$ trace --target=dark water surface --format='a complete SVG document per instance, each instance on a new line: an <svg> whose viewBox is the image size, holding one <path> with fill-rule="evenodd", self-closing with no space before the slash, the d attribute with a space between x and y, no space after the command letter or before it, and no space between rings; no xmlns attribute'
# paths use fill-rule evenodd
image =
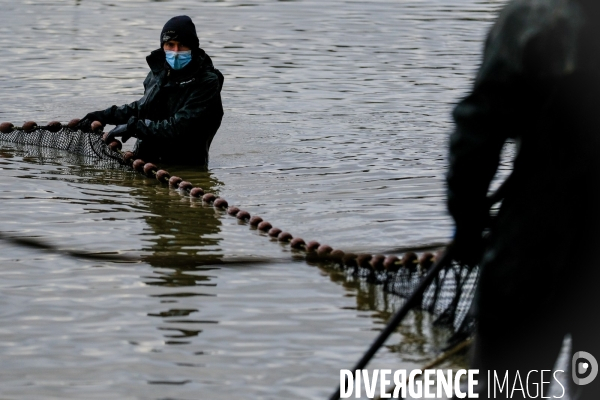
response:
<svg viewBox="0 0 600 400"><path fill-rule="evenodd" d="M167 165L168 170L297 235L346 250L388 253L399 246L448 241L453 227L444 209L444 177L451 106L467 91L479 61L484 35L503 1L446 0L398 1L15 1L0 0L0 40L2 55L0 119L20 125L24 120L63 121L141 97L146 55L158 46L161 27L171 15L188 14L195 20L202 46L225 76L223 98L226 116L212 148L208 173ZM328 268L296 260L291 251L219 212L128 170L106 169L68 154L1 143L0 148L0 231L18 236L37 237L60 248L129 255L140 261L130 263L89 261L33 251L0 241L0 399L314 399L326 397L339 382L339 368L351 368L400 301L365 284L355 284ZM432 327L429 316L415 313L388 342L371 366L391 369L419 367L430 360L443 344L448 332ZM252 263L229 263L240 258L257 260Z"/></svg>

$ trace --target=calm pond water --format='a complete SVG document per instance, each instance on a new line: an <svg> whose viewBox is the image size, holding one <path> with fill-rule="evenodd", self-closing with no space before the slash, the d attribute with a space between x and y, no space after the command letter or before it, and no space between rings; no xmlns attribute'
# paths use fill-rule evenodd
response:
<svg viewBox="0 0 600 400"><path fill-rule="evenodd" d="M449 0L377 1L262 1L248 0L202 1L16 1L0 0L0 41L2 57L0 120L21 124L24 120L63 121L141 97L146 55L158 46L161 27L173 15L188 14L195 21L203 47L226 77L223 95L225 118L211 150L209 171L196 171L175 166L163 167L296 235L346 250L389 253L399 246L446 242L453 228L444 208L444 178L451 106L467 92L480 58L483 37L504 1ZM350 368L367 348L399 302L371 286L350 282L332 269L296 260L289 249L248 228L237 220L130 171L108 168L64 153L0 143L0 207L4 214L0 231L11 235L34 237L61 248L132 256L138 262L98 262L33 251L0 240L0 399L230 399L315 399L327 397L339 382L339 368ZM434 358L449 333L431 325L431 317L415 312L370 365L390 369L419 367ZM255 263L230 263L241 258Z"/></svg>

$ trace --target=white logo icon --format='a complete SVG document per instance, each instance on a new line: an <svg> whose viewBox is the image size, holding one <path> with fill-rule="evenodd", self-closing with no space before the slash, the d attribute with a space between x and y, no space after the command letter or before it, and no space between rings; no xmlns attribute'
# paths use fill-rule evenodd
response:
<svg viewBox="0 0 600 400"><path fill-rule="evenodd" d="M572 377L575 384L580 385L586 385L590 383L595 379L598 374L598 363L594 356L587 352L579 351L574 354L572 360ZM580 376L586 376L582 378Z"/></svg>

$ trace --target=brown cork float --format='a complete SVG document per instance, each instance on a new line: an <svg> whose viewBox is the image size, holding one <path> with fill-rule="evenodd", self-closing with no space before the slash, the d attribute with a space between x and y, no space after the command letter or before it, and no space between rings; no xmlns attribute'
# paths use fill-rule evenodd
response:
<svg viewBox="0 0 600 400"><path fill-rule="evenodd" d="M343 260L345 256L345 254L342 250L338 249L334 249L329 255L330 259L335 262L339 264L343 264Z"/></svg>
<svg viewBox="0 0 600 400"><path fill-rule="evenodd" d="M403 255L401 262L404 267L408 269L412 272L416 271L418 264L418 259L417 255L413 252L408 252Z"/></svg>
<svg viewBox="0 0 600 400"><path fill-rule="evenodd" d="M385 256L381 255L375 255L370 259L371 268L376 271L383 271L384 269L384 264Z"/></svg>
<svg viewBox="0 0 600 400"><path fill-rule="evenodd" d="M209 204L214 202L215 201L217 197L212 193L205 193L202 197L203 202L204 202Z"/></svg>
<svg viewBox="0 0 600 400"><path fill-rule="evenodd" d="M61 122L57 121L51 121L46 125L45 129L53 133L59 132L63 127Z"/></svg>
<svg viewBox="0 0 600 400"><path fill-rule="evenodd" d="M268 232L272 227L272 226L269 222L265 221L263 221L258 224L257 229L263 232Z"/></svg>
<svg viewBox="0 0 600 400"><path fill-rule="evenodd" d="M156 179L160 182L164 183L168 183L170 179L170 174L165 170L161 169L156 172Z"/></svg>
<svg viewBox="0 0 600 400"><path fill-rule="evenodd" d="M178 188L183 191L189 191L193 188L193 184L190 182L186 181L182 181L180 182L179 183Z"/></svg>
<svg viewBox="0 0 600 400"><path fill-rule="evenodd" d="M245 210L241 210L236 214L236 218L239 220L244 221L250 220L251 218L250 214L246 211Z"/></svg>
<svg viewBox="0 0 600 400"><path fill-rule="evenodd" d="M91 131L95 133L99 133L104 127L104 125L99 121L95 121L91 123Z"/></svg>
<svg viewBox="0 0 600 400"><path fill-rule="evenodd" d="M290 247L294 249L300 250L306 248L306 244L304 240L301 238L297 237L293 239L292 239L290 243Z"/></svg>
<svg viewBox="0 0 600 400"><path fill-rule="evenodd" d="M258 225L264 220L259 216L252 216L254 217L250 218L249 224L254 227L258 227Z"/></svg>
<svg viewBox="0 0 600 400"><path fill-rule="evenodd" d="M282 231L281 229L274 227L268 231L268 235L271 237L276 238Z"/></svg>
<svg viewBox="0 0 600 400"><path fill-rule="evenodd" d="M155 164L151 163L146 163L143 167L143 173L148 177L154 178L157 171L158 171L158 167Z"/></svg>
<svg viewBox="0 0 600 400"><path fill-rule="evenodd" d="M178 184L183 181L183 179L177 176L171 176L171 178L169 180L169 186L175 188L176 188L180 185Z"/></svg>
<svg viewBox="0 0 600 400"><path fill-rule="evenodd" d="M420 256L418 261L421 268L424 272L426 271L434 264L435 258L433 254L429 252L425 252Z"/></svg>
<svg viewBox="0 0 600 400"><path fill-rule="evenodd" d="M140 159L135 159L137 160L134 160L132 165L133 169L141 173L143 173L143 169L146 162Z"/></svg>
<svg viewBox="0 0 600 400"><path fill-rule="evenodd" d="M31 132L38 128L38 124L34 121L26 121L23 125L22 127L23 131L27 132Z"/></svg>
<svg viewBox="0 0 600 400"><path fill-rule="evenodd" d="M290 233L286 232L280 232L277 238L279 242L287 243L292 241L293 240L293 236Z"/></svg>
<svg viewBox="0 0 600 400"><path fill-rule="evenodd" d="M372 255L368 254L359 254L357 257L357 262L358 266L362 268L371 269L371 265L370 262L372 258Z"/></svg>
<svg viewBox="0 0 600 400"><path fill-rule="evenodd" d="M233 207L229 207L227 211L227 214L232 216L236 216L240 210L238 207L232 206Z"/></svg>
<svg viewBox="0 0 600 400"><path fill-rule="evenodd" d="M227 209L228 205L228 203L225 199L218 197L213 203L213 207L219 209L223 209L223 210Z"/></svg>
<svg viewBox="0 0 600 400"><path fill-rule="evenodd" d="M345 266L349 268L356 268L358 265L357 259L357 255L353 253L347 253L343 256L342 261L344 265Z"/></svg>
<svg viewBox="0 0 600 400"><path fill-rule="evenodd" d="M383 264L385 269L389 272L397 272L400 268L402 265L399 258L396 256L393 255L386 257Z"/></svg>
<svg viewBox="0 0 600 400"><path fill-rule="evenodd" d="M306 251L309 252L315 252L318 248L320 245L320 243L316 241L309 241L306 245Z"/></svg>
<svg viewBox="0 0 600 400"><path fill-rule="evenodd" d="M68 122L67 127L72 130L75 130L77 125L78 125L81 120L79 119L73 119Z"/></svg>
<svg viewBox="0 0 600 400"><path fill-rule="evenodd" d="M125 151L122 156L125 163L129 165L131 165L134 159L135 155L134 153L130 151Z"/></svg>
<svg viewBox="0 0 600 400"><path fill-rule="evenodd" d="M329 256L333 249L332 247L326 244L323 244L319 246L316 251L318 256L323 259L328 259Z"/></svg>
<svg viewBox="0 0 600 400"><path fill-rule="evenodd" d="M195 187L190 190L190 196L192 197L199 198L203 196L205 194L203 189L199 187Z"/></svg>
<svg viewBox="0 0 600 400"><path fill-rule="evenodd" d="M4 123L0 124L0 132L5 133L10 133L14 130L14 126L12 123L8 122L2 122Z"/></svg>

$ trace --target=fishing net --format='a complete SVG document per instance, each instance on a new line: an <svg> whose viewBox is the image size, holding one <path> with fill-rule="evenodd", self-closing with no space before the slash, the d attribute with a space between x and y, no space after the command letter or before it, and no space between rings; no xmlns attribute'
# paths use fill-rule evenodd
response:
<svg viewBox="0 0 600 400"><path fill-rule="evenodd" d="M75 155L92 158L97 162L121 165L129 165L150 177L156 177L159 181L167 182L183 191L187 191L193 198L205 194L201 189L197 188L177 177L170 177L166 171L156 171L154 164L145 164L140 160L133 161L133 152L121 152L121 143L117 141L106 144L101 132L85 132L76 128L76 119L66 126L54 121L45 126L40 126L30 121L18 128L8 123L0 124L0 141L27 146L28 150L38 157L45 157L44 149L62 150ZM331 248L324 254L320 254L320 249L310 249L308 245L299 247L306 252L307 261L327 262L344 269L349 278L360 280L369 285L379 286L386 292L405 298L411 297L423 279L429 267L433 264L434 256L430 253L424 253L419 259L415 253L407 252L402 258L365 255L338 254L337 259ZM449 263L436 277L423 294L420 303L420 308L433 314L436 324L448 326L458 335L470 335L474 326L473 316L469 313L479 274L479 268ZM240 212L237 219L250 219L250 214L242 217ZM214 202L216 197L211 194L211 200L207 200L206 195L203 201ZM237 215L229 211L229 215Z"/></svg>
<svg viewBox="0 0 600 400"><path fill-rule="evenodd" d="M122 146L120 142L116 141L107 145L102 138L102 133L92 132L86 132L68 126L76 124L71 123L65 126L57 122L52 122L45 126L38 126L33 122L27 122L21 127L15 127L9 123L4 123L0 125L0 141L8 142L23 145L27 145L32 148L64 150L69 153L104 161L125 165L124 153L120 151Z"/></svg>
<svg viewBox="0 0 600 400"><path fill-rule="evenodd" d="M479 276L479 266L472 267L453 262L443 268L424 292L420 300L418 308L434 315L434 324L450 328L454 333L453 337L457 340L473 334L475 319L470 311ZM382 256L361 256L347 255L342 259L330 260L337 269L343 270L348 280L362 282L368 285L374 285L384 292L406 299L410 297L420 285L432 264L435 258L431 253L423 253L419 259L413 251L404 254L404 258L388 257L389 261L384 265Z"/></svg>

